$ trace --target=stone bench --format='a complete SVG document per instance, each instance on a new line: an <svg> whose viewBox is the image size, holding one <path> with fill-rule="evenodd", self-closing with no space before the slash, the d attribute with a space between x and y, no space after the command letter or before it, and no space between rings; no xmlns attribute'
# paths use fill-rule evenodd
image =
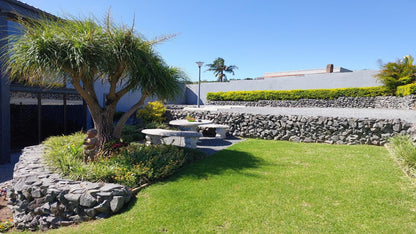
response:
<svg viewBox="0 0 416 234"><path fill-rule="evenodd" d="M216 137L220 139L225 139L226 137L227 129L228 131L229 127L228 125L216 124L206 124L201 126L201 127L208 128L215 128L216 130Z"/></svg>
<svg viewBox="0 0 416 234"><path fill-rule="evenodd" d="M162 129L145 129L141 131L143 132L142 133L146 134L146 145L153 145L162 144L163 142L163 138L170 137L183 137L185 142L185 147L192 148L196 148L196 145L198 140L202 135L201 133L193 131L178 131Z"/></svg>

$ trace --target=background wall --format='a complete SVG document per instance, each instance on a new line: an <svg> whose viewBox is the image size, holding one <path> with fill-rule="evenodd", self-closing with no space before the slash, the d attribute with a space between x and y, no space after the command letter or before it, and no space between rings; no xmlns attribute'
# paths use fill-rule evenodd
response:
<svg viewBox="0 0 416 234"><path fill-rule="evenodd" d="M310 74L299 76L293 76L273 78L266 78L262 80L233 80L229 82L223 82L201 83L201 87L200 104L207 104L206 96L208 92L231 91L269 90L282 90L305 89L322 89L337 88L360 87L371 87L383 85L374 77L378 72L378 70L361 70L352 72L342 72L315 74ZM188 84L182 86L182 93L174 100L169 100L168 104L180 104L197 105L198 84ZM120 101L117 107L117 111L126 111L140 99L141 95L140 90L126 94ZM104 102L105 94L108 91L108 84L99 82L96 82L95 87L100 104ZM150 98L146 99L147 102L156 100L155 96ZM88 127L92 127L91 121Z"/></svg>
<svg viewBox="0 0 416 234"><path fill-rule="evenodd" d="M209 83L201 83L201 90L200 101L202 104L206 104L206 97L208 92L215 92L240 91L263 90L282 90L305 89L323 89L338 88L361 87L369 87L380 86L382 85L374 76L380 71L376 70L358 70L360 71L335 73L312 74L301 76L293 76L273 78L266 78L263 80L233 80L229 82L225 82L221 83L217 82ZM184 102L175 102L178 104L190 104L195 105L197 102L198 84L186 85L187 89L186 89Z"/></svg>

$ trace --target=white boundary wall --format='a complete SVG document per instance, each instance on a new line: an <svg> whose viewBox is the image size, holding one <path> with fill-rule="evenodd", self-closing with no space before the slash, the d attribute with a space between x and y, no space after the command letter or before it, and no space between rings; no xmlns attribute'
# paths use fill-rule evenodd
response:
<svg viewBox="0 0 416 234"><path fill-rule="evenodd" d="M380 71L376 70L358 70L360 71L335 73L312 74L300 76L293 76L273 78L266 78L263 80L238 80L220 83L219 82L205 83L201 83L201 93L200 98L202 105L207 102L206 97L208 92L214 92L241 91L264 90L282 90L305 89L322 89L341 88L364 87L369 87L380 86L382 85L374 76ZM197 104L198 84L191 84L186 86L185 99L183 103L175 102L178 104Z"/></svg>

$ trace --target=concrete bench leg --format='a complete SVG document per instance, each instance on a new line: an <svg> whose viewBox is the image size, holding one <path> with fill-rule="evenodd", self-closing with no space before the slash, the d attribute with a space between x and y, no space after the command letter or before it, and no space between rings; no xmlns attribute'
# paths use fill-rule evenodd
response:
<svg viewBox="0 0 416 234"><path fill-rule="evenodd" d="M225 139L226 137L227 130L224 128L216 128L216 137L220 139Z"/></svg>
<svg viewBox="0 0 416 234"><path fill-rule="evenodd" d="M196 148L199 137L184 137L185 144L185 148L186 147L195 149Z"/></svg>
<svg viewBox="0 0 416 234"><path fill-rule="evenodd" d="M154 136L154 135L152 136L146 135L146 144L147 146L152 145L157 145L162 144L162 137L160 136Z"/></svg>

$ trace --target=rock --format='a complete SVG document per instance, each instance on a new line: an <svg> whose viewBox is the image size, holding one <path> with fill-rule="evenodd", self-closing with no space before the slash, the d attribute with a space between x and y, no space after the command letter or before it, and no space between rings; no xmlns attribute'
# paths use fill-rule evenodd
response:
<svg viewBox="0 0 416 234"><path fill-rule="evenodd" d="M41 209L42 214L49 214L53 213L51 211L51 205L50 207L49 203L46 203L40 207Z"/></svg>
<svg viewBox="0 0 416 234"><path fill-rule="evenodd" d="M94 207L95 210L101 213L106 213L110 211L110 201L108 200L106 200L104 201L98 205Z"/></svg>
<svg viewBox="0 0 416 234"><path fill-rule="evenodd" d="M42 194L40 189L38 188L35 189L31 191L31 196L34 198L38 198L42 197Z"/></svg>
<svg viewBox="0 0 416 234"><path fill-rule="evenodd" d="M96 194L97 196L102 197L111 197L113 194L110 192L100 192Z"/></svg>
<svg viewBox="0 0 416 234"><path fill-rule="evenodd" d="M16 192L22 192L25 188L26 187L27 187L24 180L22 179L21 179L17 181L18 182L14 184L13 187Z"/></svg>
<svg viewBox="0 0 416 234"><path fill-rule="evenodd" d="M96 209L92 208L88 209L86 209L84 210L87 216L88 215L90 217L95 217L96 213Z"/></svg>
<svg viewBox="0 0 416 234"><path fill-rule="evenodd" d="M66 200L77 205L79 204L79 200L81 196L80 194L75 194L67 193L69 194L65 194L64 196Z"/></svg>
<svg viewBox="0 0 416 234"><path fill-rule="evenodd" d="M67 221L61 220L63 221L59 221L58 224L58 225L63 226L69 226L73 224L75 222L71 221Z"/></svg>
<svg viewBox="0 0 416 234"><path fill-rule="evenodd" d="M80 197L80 205L86 207L93 207L97 202L96 198L95 198L91 195L87 193L83 193Z"/></svg>
<svg viewBox="0 0 416 234"><path fill-rule="evenodd" d="M73 215L75 216L70 216L69 219L75 223L79 223L83 221L83 218L82 217L78 215Z"/></svg>
<svg viewBox="0 0 416 234"><path fill-rule="evenodd" d="M124 203L125 200L123 196L114 196L110 203L110 207L112 212L115 213L116 213L123 207Z"/></svg>
<svg viewBox="0 0 416 234"><path fill-rule="evenodd" d="M98 184L99 183L86 182L82 182L81 181L80 186L83 187L88 190L96 190L100 188L101 187L103 187Z"/></svg>
<svg viewBox="0 0 416 234"><path fill-rule="evenodd" d="M99 220L102 219L108 218L109 216L109 214L105 213L101 213L95 216L95 218Z"/></svg>
<svg viewBox="0 0 416 234"><path fill-rule="evenodd" d="M55 203L50 204L50 209L53 214L57 215L59 212L59 206L57 202L53 202Z"/></svg>
<svg viewBox="0 0 416 234"><path fill-rule="evenodd" d="M120 189L124 187L123 186L116 184L105 184L104 186L100 188L100 191L105 192L110 192L116 189Z"/></svg>
<svg viewBox="0 0 416 234"><path fill-rule="evenodd" d="M392 128L394 130L392 131L399 132L401 131L401 124L399 123L395 123Z"/></svg>

